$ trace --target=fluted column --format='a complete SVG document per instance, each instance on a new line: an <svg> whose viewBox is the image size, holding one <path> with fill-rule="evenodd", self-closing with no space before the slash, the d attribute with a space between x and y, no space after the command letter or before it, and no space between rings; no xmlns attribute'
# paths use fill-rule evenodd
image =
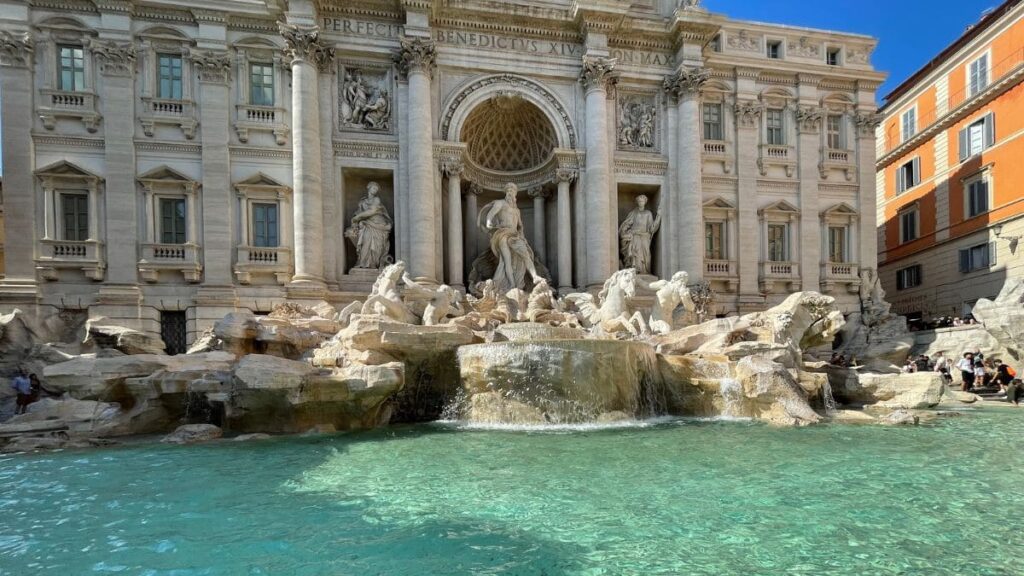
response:
<svg viewBox="0 0 1024 576"><path fill-rule="evenodd" d="M409 153L408 169L409 177L409 189L408 194L409 208L410 260L407 265L413 277L429 280L436 280L436 248L439 231L435 215L437 201L434 188L434 175L431 90L431 79L435 61L436 49L433 41L420 38L403 38L397 61L400 69L408 78L408 125L406 133Z"/></svg>
<svg viewBox="0 0 1024 576"><path fill-rule="evenodd" d="M318 26L280 23L279 28L287 43L286 54L291 58L292 80L293 176L295 253L295 272L292 283L297 286L324 287L322 175L321 168L318 63L327 51L319 36Z"/></svg>
<svg viewBox="0 0 1024 576"><path fill-rule="evenodd" d="M568 169L559 169L556 174L558 186L557 197L557 217L558 229L557 238L558 260L558 277L559 293L564 294L571 292L573 288L572 277L572 240L571 217L570 188L571 184L576 178L576 171Z"/></svg>
<svg viewBox="0 0 1024 576"><path fill-rule="evenodd" d="M442 165L442 169L448 179L448 242L447 259L448 285L458 289L464 288L463 275L463 224L461 190L461 177L464 167L461 161L454 159L448 159Z"/></svg>
<svg viewBox="0 0 1024 576"><path fill-rule="evenodd" d="M478 240L477 231L478 203L478 197L482 191L476 183L471 183L465 196L466 204L464 215L464 223L463 227L464 233L464 261L468 259L471 263L474 258Z"/></svg>
<svg viewBox="0 0 1024 576"><path fill-rule="evenodd" d="M666 80L666 88L677 97L677 123L678 129L676 145L677 154L676 163L677 189L678 195L674 202L677 226L675 242L679 268L688 272L691 280L700 281L703 276L702 184L701 177L702 170L699 98L699 91L709 77L708 70L701 68L689 68L683 67Z"/></svg>
<svg viewBox="0 0 1024 576"><path fill-rule="evenodd" d="M876 208L876 183L873 160L876 146L876 129L882 120L882 116L874 112L861 112L856 115L854 120L857 131L857 146L858 184L859 200L858 204L859 218L857 225L859 263L861 268L877 268L878 252L878 244L876 232L878 214Z"/></svg>
<svg viewBox="0 0 1024 576"><path fill-rule="evenodd" d="M586 285L590 287L599 286L613 273L615 231L610 229L611 215L610 187L611 177L609 163L607 92L609 83L614 81L615 60L601 57L584 57L581 79L585 89L586 129L586 180L584 188L586 223Z"/></svg>
<svg viewBox="0 0 1024 576"><path fill-rule="evenodd" d="M533 199L533 221L534 227L533 249L538 261L546 264L546 230L545 203L548 195L542 187L537 187L528 192L529 196Z"/></svg>

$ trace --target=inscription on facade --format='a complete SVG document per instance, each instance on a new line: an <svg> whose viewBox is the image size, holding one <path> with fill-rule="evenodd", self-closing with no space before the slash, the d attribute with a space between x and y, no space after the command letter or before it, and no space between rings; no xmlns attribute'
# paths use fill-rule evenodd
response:
<svg viewBox="0 0 1024 576"><path fill-rule="evenodd" d="M619 49L611 49L611 57L616 59L618 64L626 66L634 65L639 66L667 66L671 64L672 60L672 56L668 54L646 51Z"/></svg>
<svg viewBox="0 0 1024 576"><path fill-rule="evenodd" d="M402 25L364 20L357 20L346 18L340 18L324 17L322 21L322 29L327 33L335 33L366 37L391 38L397 38L402 35L403 29Z"/></svg>
<svg viewBox="0 0 1024 576"><path fill-rule="evenodd" d="M466 46L476 48L531 54L577 57L582 55L583 51L582 46L578 44L529 38L523 38L487 33L481 33L458 30L437 30L434 35L435 41L441 44L456 46Z"/></svg>

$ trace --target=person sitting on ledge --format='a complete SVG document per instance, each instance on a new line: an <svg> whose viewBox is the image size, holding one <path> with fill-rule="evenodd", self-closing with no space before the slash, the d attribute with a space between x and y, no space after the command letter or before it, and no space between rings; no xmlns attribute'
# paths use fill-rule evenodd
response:
<svg viewBox="0 0 1024 576"><path fill-rule="evenodd" d="M1022 383L1021 379L1013 379L1007 389L1007 394L1006 398L1008 402L1010 402L1019 407L1021 398L1024 397L1024 383Z"/></svg>

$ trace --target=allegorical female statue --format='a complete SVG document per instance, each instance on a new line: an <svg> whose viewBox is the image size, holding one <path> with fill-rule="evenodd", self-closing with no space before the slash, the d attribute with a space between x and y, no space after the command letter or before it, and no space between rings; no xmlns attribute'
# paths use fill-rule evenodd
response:
<svg viewBox="0 0 1024 576"><path fill-rule="evenodd" d="M485 206L478 216L478 226L490 234L490 248L498 262L493 278L494 285L500 295L514 288L524 288L526 279L525 274L529 271L531 282L539 278L534 262L534 255L524 235L521 215L516 202L517 186L512 183L505 185L505 198L494 201Z"/></svg>
<svg viewBox="0 0 1024 576"><path fill-rule="evenodd" d="M653 236L659 229L661 224L660 208L657 216L646 208L648 200L645 195L641 195L636 198L637 207L632 210L619 228L620 244L623 268L634 268L638 274L650 274L652 269L651 244Z"/></svg>
<svg viewBox="0 0 1024 576"><path fill-rule="evenodd" d="M356 265L352 268L379 269L385 266L388 262L390 247L390 234L393 227L393 223L387 209L378 196L380 188L376 182L369 182L366 194L359 202L357 213L353 216L351 226L345 232L345 236L354 244L357 254Z"/></svg>

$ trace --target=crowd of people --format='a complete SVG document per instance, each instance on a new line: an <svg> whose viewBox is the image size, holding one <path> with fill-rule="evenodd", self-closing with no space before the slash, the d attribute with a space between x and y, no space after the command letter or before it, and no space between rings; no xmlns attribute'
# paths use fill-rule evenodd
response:
<svg viewBox="0 0 1024 576"><path fill-rule="evenodd" d="M977 350L962 353L962 357L955 361L940 352L933 358L923 355L909 358L901 370L906 373L934 371L942 374L947 383L953 383L953 371L959 371L961 376L961 390L965 392L973 392L998 389L1000 396L1019 406L1020 400L1024 398L1024 388L1014 368L998 359L986 359L981 351Z"/></svg>
<svg viewBox="0 0 1024 576"><path fill-rule="evenodd" d="M11 388L16 392L16 402L15 415L26 413L29 405L39 400L44 393L50 395L56 395L44 387L36 374L27 374L24 370L20 370L16 376L11 380Z"/></svg>

